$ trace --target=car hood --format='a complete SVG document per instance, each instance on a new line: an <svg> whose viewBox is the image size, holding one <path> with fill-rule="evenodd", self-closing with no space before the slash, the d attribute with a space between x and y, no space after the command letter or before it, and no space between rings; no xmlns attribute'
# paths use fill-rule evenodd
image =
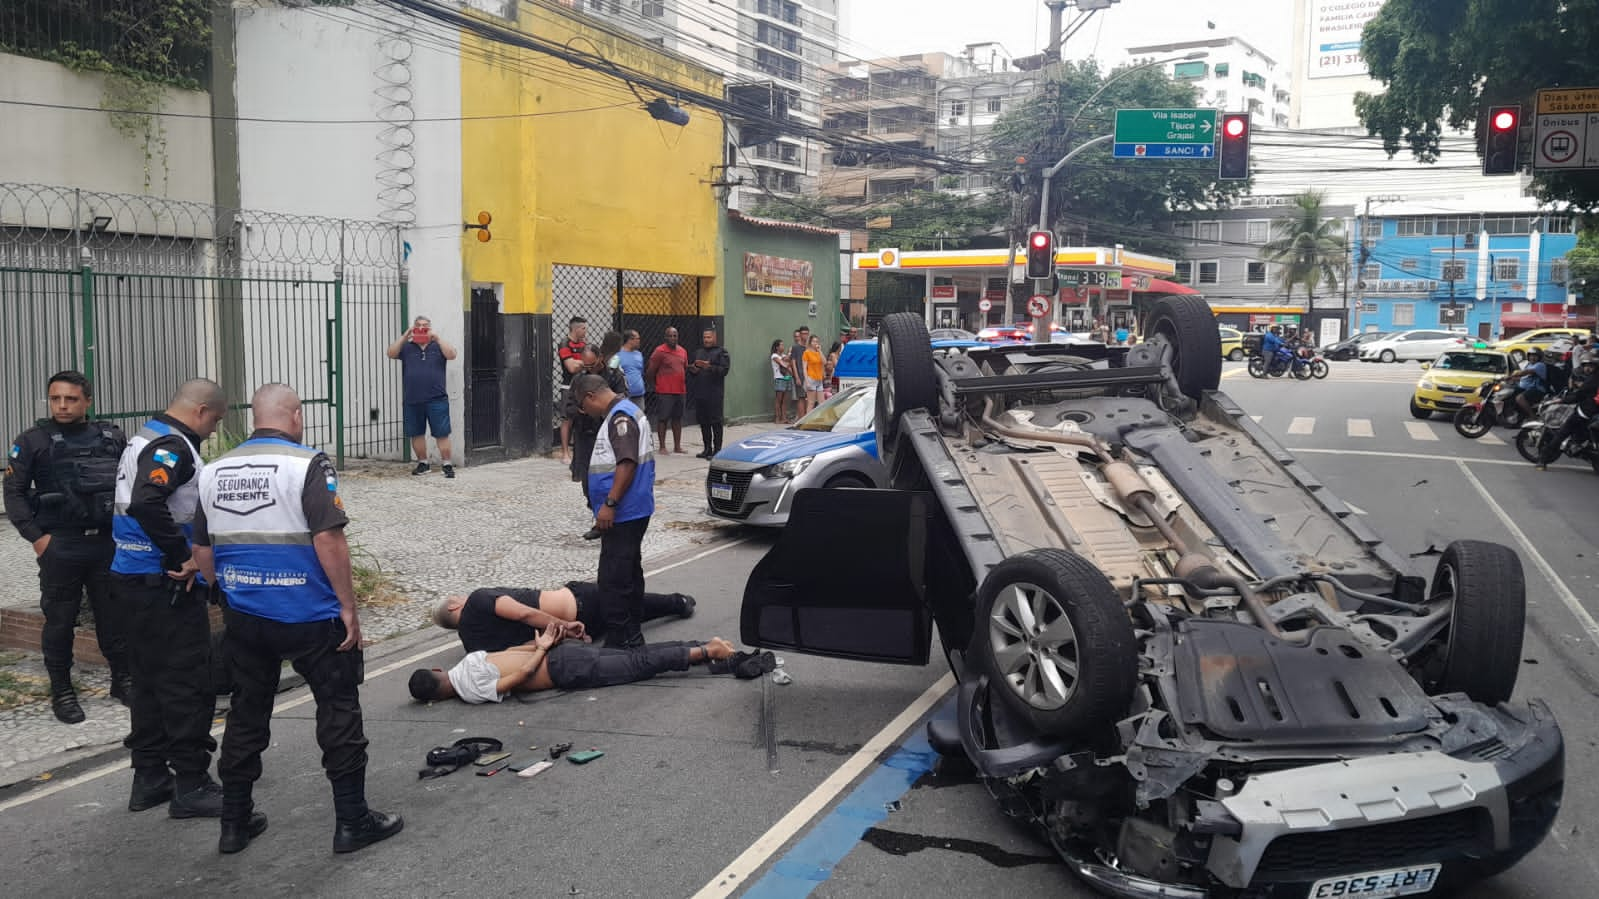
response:
<svg viewBox="0 0 1599 899"><path fill-rule="evenodd" d="M716 455L714 460L725 460L750 464L769 465L796 458L813 455L850 445L872 441L876 438L873 431L848 432L804 431L790 428L765 432L745 439L726 447Z"/></svg>
<svg viewBox="0 0 1599 899"><path fill-rule="evenodd" d="M1490 373L1461 371L1442 371L1435 369L1430 369L1422 374L1420 381L1430 381L1435 384L1447 384L1459 386L1479 386L1484 382L1501 376Z"/></svg>

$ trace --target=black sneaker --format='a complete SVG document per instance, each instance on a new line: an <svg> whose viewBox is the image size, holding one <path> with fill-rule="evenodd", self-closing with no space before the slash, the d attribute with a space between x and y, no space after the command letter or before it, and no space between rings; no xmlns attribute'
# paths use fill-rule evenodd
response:
<svg viewBox="0 0 1599 899"><path fill-rule="evenodd" d="M693 596L681 593L674 593L673 598L680 604L679 617L683 619L687 619L693 617L695 613L697 603Z"/></svg>
<svg viewBox="0 0 1599 899"><path fill-rule="evenodd" d="M176 819L182 819L202 817L221 818L223 809L223 791L221 785L208 779L204 784L187 792L174 796L169 804L169 817Z"/></svg>
<svg viewBox="0 0 1599 899"><path fill-rule="evenodd" d="M425 474L430 471L430 465L425 462L419 462L413 469L411 473L413 476L417 476Z"/></svg>
<svg viewBox="0 0 1599 899"><path fill-rule="evenodd" d="M712 660L708 669L714 674L732 674L739 679L755 679L775 669L775 655L769 651L753 652L739 651L727 660Z"/></svg>
<svg viewBox="0 0 1599 899"><path fill-rule="evenodd" d="M442 467L443 476L447 479L454 479L456 475L454 467L452 464L444 464Z"/></svg>
<svg viewBox="0 0 1599 899"><path fill-rule="evenodd" d="M73 724L82 723L86 718L73 688L69 686L53 690L51 697L51 703L52 711L57 720L66 724Z"/></svg>
<svg viewBox="0 0 1599 899"><path fill-rule="evenodd" d="M353 852L398 834L403 828L403 820L400 816L370 810L365 817L354 823L337 823L333 846L334 853L346 853Z"/></svg>
<svg viewBox="0 0 1599 899"><path fill-rule="evenodd" d="M267 816L259 812L252 812L246 821L236 821L222 820L218 848L221 854L232 854L243 850L257 836L264 832L268 825Z"/></svg>
<svg viewBox="0 0 1599 899"><path fill-rule="evenodd" d="M139 812L169 802L173 797L174 782L171 773L162 767L161 769L135 769L134 778L128 806L129 812Z"/></svg>

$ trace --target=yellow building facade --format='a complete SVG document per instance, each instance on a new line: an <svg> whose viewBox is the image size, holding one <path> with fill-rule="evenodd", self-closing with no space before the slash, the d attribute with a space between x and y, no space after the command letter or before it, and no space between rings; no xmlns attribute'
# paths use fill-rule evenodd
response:
<svg viewBox="0 0 1599 899"><path fill-rule="evenodd" d="M724 141L724 123L715 113L665 98L691 113L686 127L655 120L643 107L660 94L613 75L463 32L461 49L463 222L474 223L484 211L492 218L486 243L475 229L463 231L464 296L469 338L468 416L479 458L548 450L557 412L555 351L573 314L587 317L590 343L612 328L637 328L649 349L668 323L689 335L720 320L718 202L714 188ZM602 58L625 72L641 72L696 93L723 96L721 76L550 4L521 2L515 28L540 40ZM489 405L499 409L500 433L491 435Z"/></svg>

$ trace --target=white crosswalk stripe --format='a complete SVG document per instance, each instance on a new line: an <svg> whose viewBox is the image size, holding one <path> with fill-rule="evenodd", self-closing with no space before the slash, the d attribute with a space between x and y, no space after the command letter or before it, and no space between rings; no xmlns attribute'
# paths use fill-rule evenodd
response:
<svg viewBox="0 0 1599 899"><path fill-rule="evenodd" d="M1492 445L1503 446L1508 445L1506 441L1490 431L1478 438L1478 442L1485 444Z"/></svg>
<svg viewBox="0 0 1599 899"><path fill-rule="evenodd" d="M1353 437L1371 438L1375 436L1371 421L1367 419L1347 419L1347 430L1348 436Z"/></svg>
<svg viewBox="0 0 1599 899"><path fill-rule="evenodd" d="M1314 432L1315 418L1311 417L1295 417L1290 424L1287 433L1291 435L1309 435Z"/></svg>
<svg viewBox="0 0 1599 899"><path fill-rule="evenodd" d="M1407 421L1403 423L1411 438L1420 441L1439 441L1438 435L1428 424L1418 421Z"/></svg>

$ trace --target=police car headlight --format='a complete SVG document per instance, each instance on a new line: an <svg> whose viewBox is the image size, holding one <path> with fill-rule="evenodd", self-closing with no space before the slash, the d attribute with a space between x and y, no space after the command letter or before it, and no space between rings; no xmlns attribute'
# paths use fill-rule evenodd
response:
<svg viewBox="0 0 1599 899"><path fill-rule="evenodd" d="M768 477L779 478L791 478L796 477L804 471L814 460L814 456L808 456L785 461L768 467L764 472Z"/></svg>

